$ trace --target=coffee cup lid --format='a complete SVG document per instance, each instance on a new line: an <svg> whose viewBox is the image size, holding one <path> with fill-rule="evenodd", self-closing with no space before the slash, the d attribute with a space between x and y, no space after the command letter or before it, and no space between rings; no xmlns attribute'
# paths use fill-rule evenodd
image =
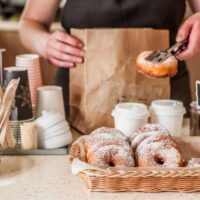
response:
<svg viewBox="0 0 200 200"><path fill-rule="evenodd" d="M180 113L184 114L185 113L185 109L182 102L175 100L171 100L166 99L162 100L156 100L151 103L150 111L151 110L153 112L161 114L163 113L164 114L174 114L172 115L178 114L182 114Z"/></svg>
<svg viewBox="0 0 200 200"><path fill-rule="evenodd" d="M147 106L143 104L137 103L120 103L115 106L115 108L112 113L112 116L116 117L127 118L143 118L149 115L148 112Z"/></svg>

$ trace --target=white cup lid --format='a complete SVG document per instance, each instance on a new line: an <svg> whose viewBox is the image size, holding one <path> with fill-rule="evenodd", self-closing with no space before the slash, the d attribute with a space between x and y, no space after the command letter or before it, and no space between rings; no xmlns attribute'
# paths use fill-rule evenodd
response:
<svg viewBox="0 0 200 200"><path fill-rule="evenodd" d="M182 102L175 100L171 100L166 99L162 100L156 100L151 103L151 107L150 108L152 112L158 113L162 114L160 113L167 114L178 114L182 113L183 114L185 113L185 109Z"/></svg>
<svg viewBox="0 0 200 200"><path fill-rule="evenodd" d="M148 109L146 105L138 103L120 103L115 106L115 108L112 113L112 116L120 117L125 118L123 117L128 118L144 118L142 117L150 115L148 113Z"/></svg>

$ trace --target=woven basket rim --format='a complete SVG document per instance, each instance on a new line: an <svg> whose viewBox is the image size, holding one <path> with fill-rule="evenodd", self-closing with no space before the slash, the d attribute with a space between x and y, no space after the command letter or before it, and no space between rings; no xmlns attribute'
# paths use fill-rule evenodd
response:
<svg viewBox="0 0 200 200"><path fill-rule="evenodd" d="M129 171L121 171L113 170L115 171L109 170L108 169L106 174L102 171L98 170L93 170L89 169L87 170L83 170L78 173L81 174L85 174L86 176L105 177L114 177L118 176L123 177L150 177L148 176L157 177L200 177L200 169L184 170L178 170L174 169L168 170L158 170L160 169L151 170L145 169L147 170L141 170L141 169Z"/></svg>
<svg viewBox="0 0 200 200"><path fill-rule="evenodd" d="M95 168L91 165L86 162L85 153L85 147L84 143L87 136L82 136L84 137L80 137L79 141L74 143L71 148L70 151L72 163L72 169L74 169L75 174L79 175L87 187L90 191L113 192L126 192L124 191L134 192L138 191L143 192L164 192L168 191L181 192L191 192L200 191L200 167L192 168L188 167L170 168L148 168L136 167L128 169L124 169L120 170L115 168L111 169L104 170L99 168ZM79 171L78 171L76 167L79 167Z"/></svg>
<svg viewBox="0 0 200 200"><path fill-rule="evenodd" d="M127 169L123 169L111 168L104 170L96 168L92 168L94 166L90 165L91 169L85 169L80 171L79 173L85 174L87 176L94 176L99 177L106 176L114 177L118 176L135 177L140 177L138 176L145 177L153 176L160 177L187 177L185 176L194 177L200 177L200 167L196 167L192 168L188 167L166 168L158 167L153 168L141 167L135 167ZM81 140L86 138L88 136L81 136L78 140L73 143L70 152L70 158L72 162L75 159L79 159L80 162L87 163L80 159L81 157L81 152L79 152L80 142Z"/></svg>

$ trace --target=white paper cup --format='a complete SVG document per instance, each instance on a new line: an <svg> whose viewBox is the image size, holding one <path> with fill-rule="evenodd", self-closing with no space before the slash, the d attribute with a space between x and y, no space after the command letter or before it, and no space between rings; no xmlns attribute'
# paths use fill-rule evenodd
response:
<svg viewBox="0 0 200 200"><path fill-rule="evenodd" d="M37 89L38 93L38 96L36 110L36 116L37 118L41 116L43 111L47 111L49 112L53 111L54 112L58 112L64 115L65 117L64 102L62 91L62 88L57 86L45 86Z"/></svg>
<svg viewBox="0 0 200 200"><path fill-rule="evenodd" d="M146 105L137 103L121 103L116 105L114 110L112 111L112 115L114 118L115 128L121 130L125 135L129 137L135 131L142 126L147 123L149 115L149 113Z"/></svg>
<svg viewBox="0 0 200 200"><path fill-rule="evenodd" d="M159 124L166 128L170 133L173 136L180 136L181 134L183 119L183 117L185 113L186 112L182 102L174 100L156 100L154 101L153 101L150 108L151 118L151 122Z"/></svg>
<svg viewBox="0 0 200 200"><path fill-rule="evenodd" d="M68 123L63 115L57 112L43 112L43 116L42 116L35 121L38 131L38 143L40 148L44 148L46 149L53 148L57 148L71 143L72 141L72 135Z"/></svg>

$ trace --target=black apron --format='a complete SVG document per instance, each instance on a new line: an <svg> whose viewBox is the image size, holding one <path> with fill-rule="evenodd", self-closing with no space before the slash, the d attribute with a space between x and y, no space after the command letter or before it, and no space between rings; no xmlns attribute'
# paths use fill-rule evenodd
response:
<svg viewBox="0 0 200 200"><path fill-rule="evenodd" d="M177 31L183 19L185 11L185 0L123 0L68 0L66 4L63 9L61 22L66 31L68 31L72 28L97 28L101 27L106 28L106 27L111 28L139 28L139 27L143 28L168 29L170 32L170 44L174 44ZM179 69L177 75L170 79L171 91L171 98L176 99L182 101L188 109L191 101L191 95L189 83L189 77L187 69L184 62L179 62ZM62 86L65 100L65 105L67 115L69 112L68 108L69 104L69 74L68 69L58 68L56 75L56 84Z"/></svg>

